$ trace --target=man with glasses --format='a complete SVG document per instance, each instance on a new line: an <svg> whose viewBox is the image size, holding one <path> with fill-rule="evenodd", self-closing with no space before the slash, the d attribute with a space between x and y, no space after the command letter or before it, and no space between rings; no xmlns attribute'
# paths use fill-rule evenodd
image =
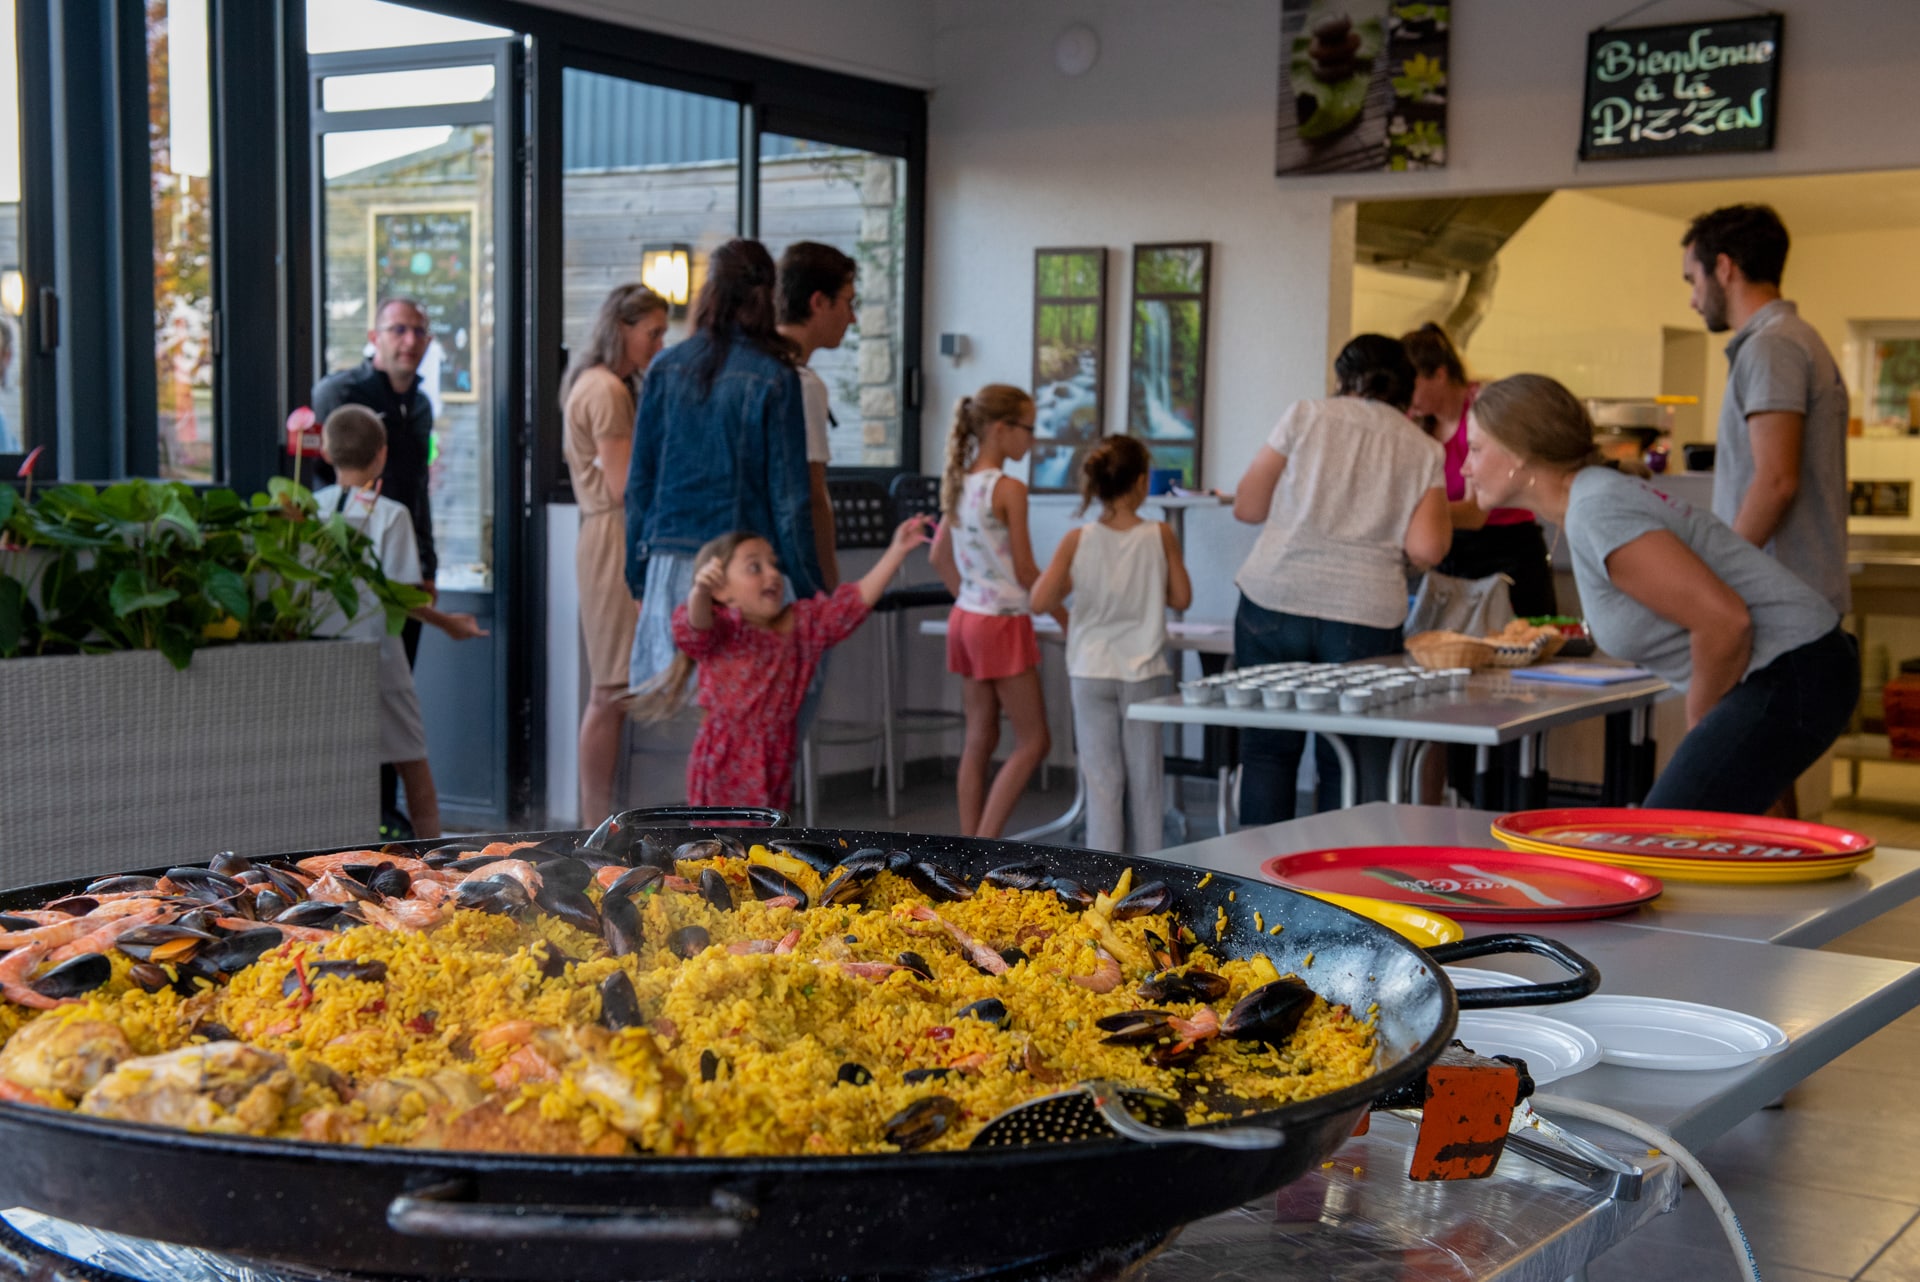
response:
<svg viewBox="0 0 1920 1282"><path fill-rule="evenodd" d="M427 481L434 411L418 373L432 340L430 325L421 304L408 297L390 297L379 302L368 338L374 352L357 367L327 375L313 387L309 404L317 420L322 421L343 404L361 405L378 415L385 428L389 454L382 480L382 493L408 509L415 534L424 586L431 593L438 570ZM397 776L390 765L382 767L382 835L407 836L397 817ZM417 660L422 624L409 618L401 634L409 667ZM315 466L316 486L332 482L331 468Z"/></svg>

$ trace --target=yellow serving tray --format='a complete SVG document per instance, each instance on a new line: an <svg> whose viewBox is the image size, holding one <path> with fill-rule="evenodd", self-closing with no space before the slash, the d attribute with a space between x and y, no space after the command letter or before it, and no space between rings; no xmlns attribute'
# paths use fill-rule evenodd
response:
<svg viewBox="0 0 1920 1282"><path fill-rule="evenodd" d="M1451 918L1421 908L1373 898L1288 887L1343 908L1383 925L1422 948L1460 941L1465 935L1463 927Z"/></svg>

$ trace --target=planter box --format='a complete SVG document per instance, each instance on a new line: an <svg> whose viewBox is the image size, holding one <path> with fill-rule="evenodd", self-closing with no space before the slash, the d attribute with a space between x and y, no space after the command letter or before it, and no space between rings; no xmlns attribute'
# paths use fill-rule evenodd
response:
<svg viewBox="0 0 1920 1282"><path fill-rule="evenodd" d="M156 651L0 660L0 712L9 728L10 750L0 773L0 888L184 862L203 863L216 852L267 853L378 840L378 643L329 640L200 649L187 671L175 671Z"/></svg>

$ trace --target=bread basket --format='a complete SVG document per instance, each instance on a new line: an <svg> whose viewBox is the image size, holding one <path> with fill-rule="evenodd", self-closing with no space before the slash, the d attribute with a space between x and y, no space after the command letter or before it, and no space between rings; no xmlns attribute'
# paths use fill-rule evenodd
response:
<svg viewBox="0 0 1920 1282"><path fill-rule="evenodd" d="M1496 662L1496 647L1483 639L1447 631L1428 631L1407 638L1404 644L1406 651L1422 669L1433 670L1452 668L1485 669Z"/></svg>

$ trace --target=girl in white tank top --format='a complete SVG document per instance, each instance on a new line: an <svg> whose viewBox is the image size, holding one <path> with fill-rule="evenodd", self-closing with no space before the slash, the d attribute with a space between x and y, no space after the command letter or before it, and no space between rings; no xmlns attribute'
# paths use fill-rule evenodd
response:
<svg viewBox="0 0 1920 1282"><path fill-rule="evenodd" d="M1101 518L1067 533L1031 594L1034 609L1056 609L1071 592L1073 609L1066 643L1078 757L1087 803L1087 846L1143 855L1161 848L1164 769L1159 725L1126 719L1129 705L1169 693L1171 672L1166 653L1166 612L1191 603L1191 585L1176 538L1165 524L1143 520L1137 513L1146 500L1151 458L1146 446L1131 436L1104 440L1083 462L1082 511L1097 498L1105 507ZM1129 815L1134 828L1131 842L1125 834Z"/></svg>
<svg viewBox="0 0 1920 1282"><path fill-rule="evenodd" d="M943 517L932 546L932 561L957 602L948 619L948 667L962 678L966 733L956 783L961 835L998 837L1030 777L1051 748L1038 672L1039 652L1029 612L1028 589L1040 575L1027 533L1027 487L1003 474L1002 464L1024 458L1033 444L1034 400L1022 389L995 383L960 401L951 430L941 496ZM1017 743L989 785L988 777L1003 710L1013 727Z"/></svg>

